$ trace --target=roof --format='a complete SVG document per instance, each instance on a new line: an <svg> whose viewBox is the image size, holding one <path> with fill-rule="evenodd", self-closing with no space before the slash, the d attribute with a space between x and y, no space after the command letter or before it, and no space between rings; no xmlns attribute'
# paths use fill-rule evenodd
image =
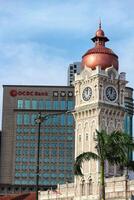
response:
<svg viewBox="0 0 134 200"><path fill-rule="evenodd" d="M4 196L0 196L0 200L36 200L36 193L34 192L30 193L29 193L14 195L16 194Z"/></svg>
<svg viewBox="0 0 134 200"><path fill-rule="evenodd" d="M109 48L102 46L97 46L93 48L88 50L82 57L83 57L90 54L99 53L112 55L116 57L117 58L119 57Z"/></svg>
<svg viewBox="0 0 134 200"><path fill-rule="evenodd" d="M27 87L25 88L29 87L28 88L32 87L39 88L75 88L73 86L69 86L65 85L66 86L62 85L3 85L3 87L19 87L17 88L22 87Z"/></svg>

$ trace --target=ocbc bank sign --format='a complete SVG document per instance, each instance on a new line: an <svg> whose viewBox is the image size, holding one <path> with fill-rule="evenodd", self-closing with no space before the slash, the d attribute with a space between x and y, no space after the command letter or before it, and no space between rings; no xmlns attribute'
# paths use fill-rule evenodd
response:
<svg viewBox="0 0 134 200"><path fill-rule="evenodd" d="M19 96L48 96L48 92L47 91L43 92L35 91L30 90L32 91L26 90L17 90L14 89L10 90L10 96L14 97Z"/></svg>

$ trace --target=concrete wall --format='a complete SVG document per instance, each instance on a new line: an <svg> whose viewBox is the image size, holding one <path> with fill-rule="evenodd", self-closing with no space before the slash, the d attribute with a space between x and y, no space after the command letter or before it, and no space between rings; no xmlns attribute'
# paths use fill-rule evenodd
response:
<svg viewBox="0 0 134 200"><path fill-rule="evenodd" d="M120 177L107 178L105 182L106 186L106 199L109 200L127 200L131 199L131 196L134 195L134 180L125 179L127 178L124 176ZM62 185L58 187L56 191L53 191L39 192L39 200L47 200L51 199L62 200L98 200L99 198L99 194L93 195L87 195L86 192L84 196L81 196L83 195L77 196L76 192L76 188L74 184L65 184L67 185ZM97 189L93 187L95 190ZM98 190L99 192L99 187Z"/></svg>

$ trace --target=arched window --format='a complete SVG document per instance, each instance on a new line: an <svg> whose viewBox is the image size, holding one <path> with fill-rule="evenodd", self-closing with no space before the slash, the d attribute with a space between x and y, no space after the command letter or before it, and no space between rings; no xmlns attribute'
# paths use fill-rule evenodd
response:
<svg viewBox="0 0 134 200"><path fill-rule="evenodd" d="M92 195L93 193L93 185L91 177L89 177L88 181L87 185L88 183L87 187L88 191L88 195Z"/></svg>
<svg viewBox="0 0 134 200"><path fill-rule="evenodd" d="M88 141L88 133L86 133L86 141Z"/></svg>
<svg viewBox="0 0 134 200"><path fill-rule="evenodd" d="M79 135L79 142L81 142L81 135Z"/></svg>
<svg viewBox="0 0 134 200"><path fill-rule="evenodd" d="M81 181L81 196L84 196L85 194L85 180L83 178Z"/></svg>

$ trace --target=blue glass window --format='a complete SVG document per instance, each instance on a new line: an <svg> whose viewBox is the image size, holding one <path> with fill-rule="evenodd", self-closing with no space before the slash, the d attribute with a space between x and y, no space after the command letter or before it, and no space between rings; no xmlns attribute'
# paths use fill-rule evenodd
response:
<svg viewBox="0 0 134 200"><path fill-rule="evenodd" d="M59 116L55 116L52 118L53 124L54 125L58 125L59 120Z"/></svg>
<svg viewBox="0 0 134 200"><path fill-rule="evenodd" d="M70 100L66 103L68 103L68 110L70 110L74 109L74 101Z"/></svg>
<svg viewBox="0 0 134 200"><path fill-rule="evenodd" d="M30 135L30 139L33 140L37 139L36 136L32 135L31 137Z"/></svg>
<svg viewBox="0 0 134 200"><path fill-rule="evenodd" d="M37 100L32 100L32 109L37 109L38 105L37 104Z"/></svg>
<svg viewBox="0 0 134 200"><path fill-rule="evenodd" d="M30 119L29 114L24 114L24 125L29 125L30 123Z"/></svg>
<svg viewBox="0 0 134 200"><path fill-rule="evenodd" d="M73 129L67 129L67 133L73 134ZM69 128L70 128L70 127L69 126Z"/></svg>
<svg viewBox="0 0 134 200"><path fill-rule="evenodd" d="M18 132L16 133L22 133L23 131L23 129L19 128L18 127L16 131Z"/></svg>
<svg viewBox="0 0 134 200"><path fill-rule="evenodd" d="M31 125L35 125L36 124L35 120L37 117L37 115L36 114L32 114L31 117Z"/></svg>
<svg viewBox="0 0 134 200"><path fill-rule="evenodd" d="M124 127L126 133L127 131L127 116L126 114L124 122Z"/></svg>
<svg viewBox="0 0 134 200"><path fill-rule="evenodd" d="M21 184L21 180L15 180L15 184Z"/></svg>
<svg viewBox="0 0 134 200"><path fill-rule="evenodd" d="M51 104L50 100L46 100L45 102L46 106L46 109L50 110L51 108Z"/></svg>
<svg viewBox="0 0 134 200"><path fill-rule="evenodd" d="M45 101L41 100L39 102L39 109L44 109L44 102Z"/></svg>
<svg viewBox="0 0 134 200"><path fill-rule="evenodd" d="M59 153L60 157L62 154L64 157L64 151L62 150L60 150Z"/></svg>
<svg viewBox="0 0 134 200"><path fill-rule="evenodd" d="M129 134L132 135L132 116L128 115L125 116L124 127L125 131Z"/></svg>
<svg viewBox="0 0 134 200"><path fill-rule="evenodd" d="M18 100L17 104L17 108L22 109L23 107L23 100Z"/></svg>
<svg viewBox="0 0 134 200"><path fill-rule="evenodd" d="M23 121L22 118L22 114L17 114L17 125L22 125Z"/></svg>
<svg viewBox="0 0 134 200"><path fill-rule="evenodd" d="M67 139L67 140L72 141L73 139L73 137L72 136L68 136Z"/></svg>
<svg viewBox="0 0 134 200"><path fill-rule="evenodd" d="M53 119L49 118L45 120L44 121L45 126L46 125L50 125L51 124L51 120Z"/></svg>
<svg viewBox="0 0 134 200"><path fill-rule="evenodd" d="M53 103L53 108L54 110L58 110L59 108L59 101L58 100L54 100Z"/></svg>
<svg viewBox="0 0 134 200"><path fill-rule="evenodd" d="M55 150L51 150L51 154L52 156L57 155L57 152Z"/></svg>
<svg viewBox="0 0 134 200"><path fill-rule="evenodd" d="M65 110L67 108L66 105L66 101L62 100L60 103L61 110Z"/></svg>
<svg viewBox="0 0 134 200"><path fill-rule="evenodd" d="M30 100L25 100L24 108L26 109L30 109Z"/></svg>
<svg viewBox="0 0 134 200"><path fill-rule="evenodd" d="M66 117L63 113L60 117L61 119L61 125L63 125L63 127L66 123Z"/></svg>
<svg viewBox="0 0 134 200"><path fill-rule="evenodd" d="M74 121L73 116L72 114L68 114L67 117L67 124L69 125L73 125Z"/></svg>
<svg viewBox="0 0 134 200"><path fill-rule="evenodd" d="M65 144L61 142L62 143L59 143L60 148L61 147L64 147L65 145Z"/></svg>
<svg viewBox="0 0 134 200"><path fill-rule="evenodd" d="M30 132L29 131L29 129L28 128L24 128L23 132L26 133Z"/></svg>

